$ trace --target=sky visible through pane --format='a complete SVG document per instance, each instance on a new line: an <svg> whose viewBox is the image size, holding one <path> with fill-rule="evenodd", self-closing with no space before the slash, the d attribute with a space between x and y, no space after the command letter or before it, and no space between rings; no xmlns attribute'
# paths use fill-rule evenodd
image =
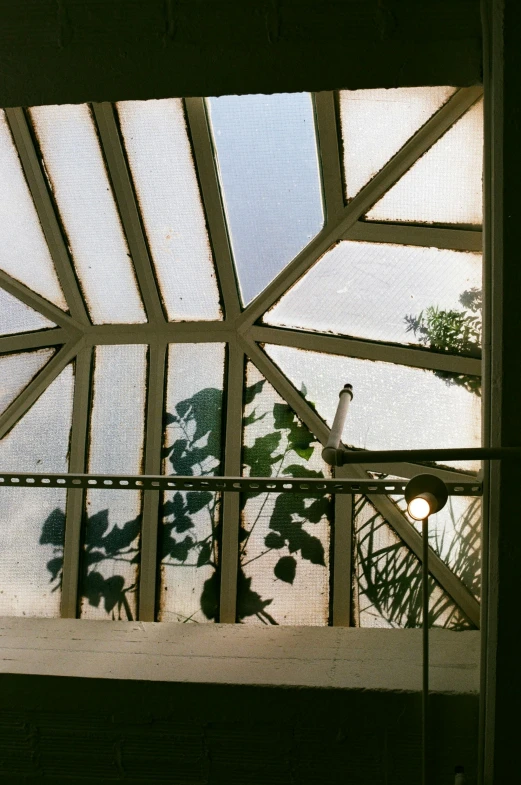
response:
<svg viewBox="0 0 521 785"><path fill-rule="evenodd" d="M309 93L274 95L225 96L207 99L233 252L238 274L242 299L246 304L259 294L284 267L303 249L323 226L323 210L312 101Z"/></svg>

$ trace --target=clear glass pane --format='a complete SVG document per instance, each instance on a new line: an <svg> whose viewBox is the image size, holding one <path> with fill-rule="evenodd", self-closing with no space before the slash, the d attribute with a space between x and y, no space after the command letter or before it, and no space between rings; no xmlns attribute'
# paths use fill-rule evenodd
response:
<svg viewBox="0 0 521 785"><path fill-rule="evenodd" d="M42 315L4 290L0 288L0 335L8 335L57 327L55 324L47 319Z"/></svg>
<svg viewBox="0 0 521 785"><path fill-rule="evenodd" d="M479 601L481 590L481 541L482 503L480 497L463 497L449 496L446 506L440 511L429 518L429 543L431 547ZM407 515L407 506L404 497L391 497L421 535L422 524Z"/></svg>
<svg viewBox="0 0 521 785"><path fill-rule="evenodd" d="M7 123L5 113L0 111L0 269L63 309L67 307L43 233Z"/></svg>
<svg viewBox="0 0 521 785"><path fill-rule="evenodd" d="M330 532L333 516L333 501L327 494L246 493L242 498L242 523L240 537L240 563L237 610L239 621L249 624L327 625L329 616L329 566ZM247 476L331 477L330 469L321 459L321 446L292 410L266 381L250 362L247 366L244 419L243 473Z"/></svg>
<svg viewBox="0 0 521 785"><path fill-rule="evenodd" d="M480 100L420 158L368 213L367 218L371 220L428 223L479 225L482 221L483 123L483 101Z"/></svg>
<svg viewBox="0 0 521 785"><path fill-rule="evenodd" d="M384 519L364 496L356 496L355 501L355 562L354 571L355 625L363 627L405 628L422 627L421 564L414 554L408 549ZM429 579L429 625L454 630L472 629L473 625L433 578Z"/></svg>
<svg viewBox="0 0 521 785"><path fill-rule="evenodd" d="M219 595L220 494L202 491L165 493L160 541L161 552L160 621L204 622L217 620ZM225 344L173 344L169 347L165 429L164 438L164 473L182 475L212 475L221 473L222 439L222 408Z"/></svg>
<svg viewBox="0 0 521 785"><path fill-rule="evenodd" d="M146 320L129 252L115 203L89 107L85 105L36 106L29 111L42 152L45 166L71 248L74 263L87 303L91 319L97 324L109 322L140 323Z"/></svg>
<svg viewBox="0 0 521 785"><path fill-rule="evenodd" d="M136 619L138 567L140 554L141 493L137 491L105 490L92 489L87 492L87 503L83 562L84 570L82 590L81 616L88 618L111 618ZM94 385L90 432L89 473L138 474L142 472L146 389L147 345L108 345L95 348Z"/></svg>
<svg viewBox="0 0 521 785"><path fill-rule="evenodd" d="M211 249L181 99L130 101L117 104L122 133L142 217L165 306L170 320L210 320L222 318Z"/></svg>
<svg viewBox="0 0 521 785"><path fill-rule="evenodd" d="M65 488L0 488L1 523L0 528L0 615L21 616L60 616L60 605L66 496ZM0 464L3 471L24 472L67 472L74 382L72 365L68 365L0 443Z"/></svg>
<svg viewBox="0 0 521 785"><path fill-rule="evenodd" d="M231 96L207 99L228 223L243 303L247 304L262 291L322 228L324 219L312 100L309 93Z"/></svg>
<svg viewBox="0 0 521 785"><path fill-rule="evenodd" d="M0 356L0 414L6 409L51 358L55 353L54 349L42 349L35 351L18 353Z"/></svg>
<svg viewBox="0 0 521 785"><path fill-rule="evenodd" d="M339 391L345 383L353 384L354 396L345 425L343 440L346 445L363 449L410 449L471 447L480 445L480 421L481 405L476 378L403 366L384 362L376 362L301 350L287 347L267 345L266 350L296 388L303 391L304 397L315 405L319 415L331 426L336 411ZM476 468L476 463L463 461L456 464L460 468Z"/></svg>
<svg viewBox="0 0 521 785"><path fill-rule="evenodd" d="M405 344L425 343L421 327L429 313L450 325L458 319L473 328L473 333L479 333L481 320L481 254L391 244L342 241L327 252L264 317L264 322L269 324ZM464 338L464 331L460 331L444 348L452 353L480 354L477 337L473 353ZM472 300L468 309L469 296Z"/></svg>
<svg viewBox="0 0 521 785"><path fill-rule="evenodd" d="M344 90L339 93L340 111L344 158L344 174L346 195L349 200L392 158L405 143L448 99L456 90L452 87L417 87L405 88L354 90Z"/></svg>

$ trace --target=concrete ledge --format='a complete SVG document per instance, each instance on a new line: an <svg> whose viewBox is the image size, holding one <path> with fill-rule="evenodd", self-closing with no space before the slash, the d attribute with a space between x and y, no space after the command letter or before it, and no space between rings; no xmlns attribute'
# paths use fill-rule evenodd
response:
<svg viewBox="0 0 521 785"><path fill-rule="evenodd" d="M415 692L421 689L421 631L344 628L291 627L261 628L238 625L185 625L181 624L48 619L0 618L0 673L13 674L119 679L163 682L337 688L335 689ZM479 690L479 667L480 633L475 631L457 632L436 629L431 631L430 660L431 691L442 693L476 694Z"/></svg>

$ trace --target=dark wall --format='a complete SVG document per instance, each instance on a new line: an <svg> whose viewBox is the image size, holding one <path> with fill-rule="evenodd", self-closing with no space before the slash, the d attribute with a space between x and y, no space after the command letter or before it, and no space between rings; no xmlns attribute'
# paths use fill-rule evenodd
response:
<svg viewBox="0 0 521 785"><path fill-rule="evenodd" d="M303 0L104 0L0 0L0 106L8 106L236 93L273 92L401 85L469 85L481 82L481 38L479 0Z"/></svg>
<svg viewBox="0 0 521 785"><path fill-rule="evenodd" d="M0 781L6 785L29 782L110 784L117 781L177 785L312 785L417 785L421 777L421 702L419 693L383 693L243 686L171 684L49 677L5 676L0 678L2 709L0 716ZM470 785L474 785L476 768L478 696L436 696L432 696L432 742L431 785L453 783L455 765L464 765Z"/></svg>

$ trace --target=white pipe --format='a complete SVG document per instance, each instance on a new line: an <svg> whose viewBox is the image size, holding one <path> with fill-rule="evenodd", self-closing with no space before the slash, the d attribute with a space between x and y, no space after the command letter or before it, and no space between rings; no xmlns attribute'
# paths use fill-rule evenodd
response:
<svg viewBox="0 0 521 785"><path fill-rule="evenodd" d="M322 457L324 461L331 465L341 465L338 454L350 402L353 398L352 385L346 383L339 394L339 401L336 412L327 443L322 452Z"/></svg>

